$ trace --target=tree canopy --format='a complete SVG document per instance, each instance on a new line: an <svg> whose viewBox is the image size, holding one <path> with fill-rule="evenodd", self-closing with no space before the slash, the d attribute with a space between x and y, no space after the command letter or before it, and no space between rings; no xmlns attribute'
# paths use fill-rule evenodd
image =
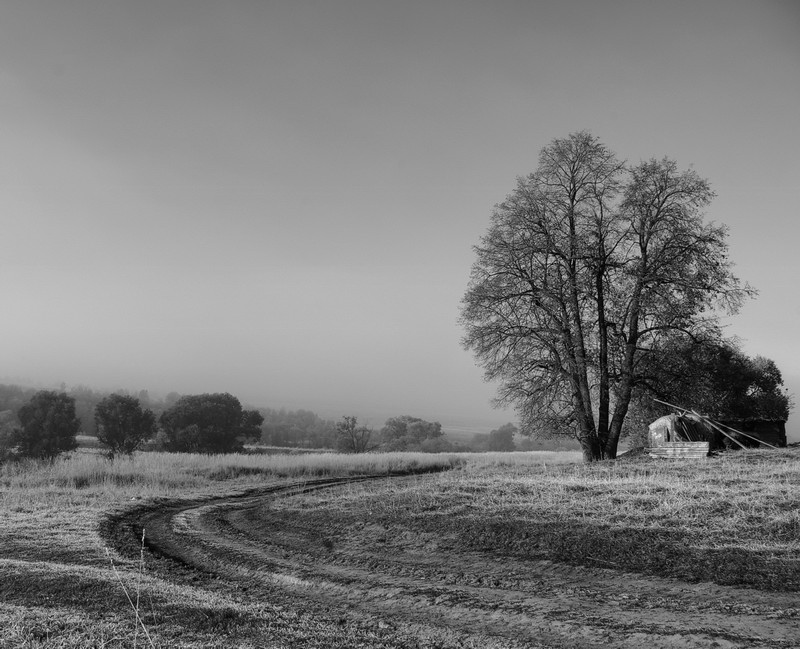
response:
<svg viewBox="0 0 800 649"><path fill-rule="evenodd" d="M388 451L423 450L425 446L431 444L430 440L436 440L444 435L440 422L429 422L417 417L403 415L396 417L389 418L380 432L382 449Z"/></svg>
<svg viewBox="0 0 800 649"><path fill-rule="evenodd" d="M302 409L294 411L283 409L276 409L264 408L259 410L264 417L262 427L261 442L267 445L289 447L324 448L334 448L337 443L337 436L335 423L321 418L314 412Z"/></svg>
<svg viewBox="0 0 800 649"><path fill-rule="evenodd" d="M142 408L138 398L117 394L111 394L100 401L95 408L94 415L97 439L109 449L109 455L124 454L130 455L157 431L155 416L151 410Z"/></svg>
<svg viewBox="0 0 800 649"><path fill-rule="evenodd" d="M260 426L264 418L257 410L243 410L238 398L225 392L214 394L188 395L181 397L161 415L159 422L168 440L167 449L171 451L210 453L227 453L241 450L245 442L258 440L261 433Z"/></svg>
<svg viewBox="0 0 800 649"><path fill-rule="evenodd" d="M497 429L493 430L489 433L488 450L494 452L508 452L516 450L516 446L514 442L514 436L518 431L517 427L512 423L508 423Z"/></svg>
<svg viewBox="0 0 800 649"><path fill-rule="evenodd" d="M793 405L792 399L783 387L783 376L773 360L759 356L750 358L731 340L709 341L686 339L671 340L661 348L644 357L640 368L641 386L632 403L634 418L640 428L647 422L666 413L671 409L653 400L656 399L721 420L786 420Z"/></svg>
<svg viewBox="0 0 800 649"><path fill-rule="evenodd" d="M359 426L356 416L344 416L341 421L336 423L337 441L337 449L346 453L364 453L370 449L370 442L373 431L369 428L363 425Z"/></svg>
<svg viewBox="0 0 800 649"><path fill-rule="evenodd" d="M493 211L489 230L475 248L476 258L462 306L465 348L472 350L488 379L500 381L498 403L516 405L524 433L576 435L587 461L614 457L633 394L641 387L642 359L669 337L713 339L719 336L718 313L735 313L744 299L755 292L732 275L724 226L704 222L704 211L714 196L707 181L692 170L680 170L672 159L652 159L629 167L593 135L584 131L555 140L541 151L538 170L518 180L516 188Z"/></svg>
<svg viewBox="0 0 800 649"><path fill-rule="evenodd" d="M10 442L20 456L42 459L52 459L62 452L74 450L77 446L76 436L80 429L80 420L76 417L74 399L64 393L44 390L35 393L28 402L21 406L17 414L21 427L14 430L10 437Z"/></svg>

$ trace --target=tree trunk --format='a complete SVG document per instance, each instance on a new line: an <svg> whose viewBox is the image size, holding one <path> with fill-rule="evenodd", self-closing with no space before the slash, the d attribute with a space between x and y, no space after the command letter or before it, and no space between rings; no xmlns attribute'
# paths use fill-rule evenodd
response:
<svg viewBox="0 0 800 649"><path fill-rule="evenodd" d="M606 438L609 430L609 408L610 400L608 346L608 325L605 314L604 284L603 277L604 269L602 265L598 270L596 276L596 282L598 313L599 357L599 391L598 432L602 440Z"/></svg>
<svg viewBox="0 0 800 649"><path fill-rule="evenodd" d="M605 459L616 459L618 450L618 446L621 428L614 427L613 422L611 427L610 427L608 436L603 449L603 454Z"/></svg>
<svg viewBox="0 0 800 649"><path fill-rule="evenodd" d="M616 395L616 403L607 434L603 441L604 453L608 459L615 459L617 454L619 439L632 396L634 383L634 369L637 349L639 342L639 324L641 301L641 296L644 289L644 282L643 278L647 269L647 254L646 241L641 240L641 260L635 285L633 289L628 320L628 334L626 338L625 351L620 369L621 377L621 382L619 390Z"/></svg>
<svg viewBox="0 0 800 649"><path fill-rule="evenodd" d="M603 449L596 434L592 434L582 434L579 440L583 455L583 460L586 464L604 459L603 454Z"/></svg>

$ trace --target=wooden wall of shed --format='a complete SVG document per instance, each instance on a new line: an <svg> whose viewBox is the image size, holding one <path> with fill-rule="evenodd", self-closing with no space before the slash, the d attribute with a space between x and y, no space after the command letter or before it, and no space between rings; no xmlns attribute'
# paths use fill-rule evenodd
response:
<svg viewBox="0 0 800 649"><path fill-rule="evenodd" d="M785 422L777 420L728 420L719 422L725 425L759 439L773 446L782 447L787 447L787 441L785 427ZM758 443L742 435L730 434L746 446L753 447L759 446Z"/></svg>

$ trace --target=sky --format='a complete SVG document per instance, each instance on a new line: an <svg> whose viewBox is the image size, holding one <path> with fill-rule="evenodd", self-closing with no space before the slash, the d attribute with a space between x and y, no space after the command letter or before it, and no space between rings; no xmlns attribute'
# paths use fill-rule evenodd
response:
<svg viewBox="0 0 800 649"><path fill-rule="evenodd" d="M229 391L249 405L311 409L331 418L350 414L379 427L388 416L408 414L485 432L515 418L513 412L490 407L496 390L460 343L459 309L479 238L488 228L491 211L537 164L539 150L555 139L586 128L629 163L667 156L707 177L718 194L706 217L730 226L729 247L736 274L761 292L726 324L726 334L740 337L746 353L774 359L795 396L800 394L799 216L795 194L800 178L800 4L794 0L426 1L2 0L0 4L0 289L5 309L0 324L0 382L184 393Z"/></svg>

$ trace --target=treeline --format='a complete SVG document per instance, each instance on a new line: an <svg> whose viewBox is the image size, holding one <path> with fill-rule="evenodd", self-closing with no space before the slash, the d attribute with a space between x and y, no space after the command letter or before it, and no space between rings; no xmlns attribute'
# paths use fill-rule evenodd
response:
<svg viewBox="0 0 800 649"><path fill-rule="evenodd" d="M345 452L392 451L431 452L508 452L518 450L567 450L564 440L535 440L519 436L516 426L510 423L486 434L477 434L470 440L447 440L440 423L406 415L389 418L379 430L359 425L356 416L346 416L336 422L322 418L312 411L262 408L257 410L245 410L237 398L227 393L184 395L173 392L162 398L152 398L147 391L106 393L83 386L55 391L0 384L0 451L4 457L50 457L75 448L77 433L95 436L111 455L132 453L137 450L214 453L242 452L247 444L286 448L329 449Z"/></svg>
<svg viewBox="0 0 800 649"><path fill-rule="evenodd" d="M543 450L557 451L576 450L581 447L574 440L562 439L534 439L528 436L521 435L517 427L511 422L485 434L476 434L469 440L452 440L445 438L440 422L429 422L419 418L405 415L388 419L383 427L377 430L358 425L356 417L344 417L342 422L337 422L337 449L346 452L364 452L372 450L388 452L397 451L430 452L505 452Z"/></svg>
<svg viewBox="0 0 800 649"><path fill-rule="evenodd" d="M501 452L547 450L557 451L580 449L578 443L568 439L537 439L521 435L515 424L509 423L487 433L478 433L467 439L448 439L439 422L430 422L417 417L406 415L389 418L382 427L376 429L358 425L357 418L348 416L337 422L323 419L312 411L260 408L263 418L261 443L268 446L311 449L318 448L333 449L346 452L380 451L435 452Z"/></svg>
<svg viewBox="0 0 800 649"><path fill-rule="evenodd" d="M337 445L337 430L335 422L322 419L314 412L302 409L294 411L282 409L259 408L259 411L264 420L261 426L261 443L268 446L295 448L309 448L334 449Z"/></svg>
<svg viewBox="0 0 800 649"><path fill-rule="evenodd" d="M111 458L119 454L130 454L148 444L152 450L200 453L230 453L244 450L245 445L260 441L263 418L257 410L244 410L238 399L227 393L192 395L181 396L158 416L151 409L144 407L138 397L115 393L102 397L95 406L92 415L96 436ZM3 390L5 410L0 411L0 461L29 458L52 459L61 453L77 449L77 434L84 429L84 423L78 415L77 400L67 393L50 390L38 390L15 411L6 407L15 406L27 396L28 391L16 389Z"/></svg>
<svg viewBox="0 0 800 649"><path fill-rule="evenodd" d="M112 392L106 391L98 391L86 386L79 385L68 388L63 384L56 391L65 394L73 399L75 403L75 413L81 424L81 432L87 435L96 436L97 431L94 417L95 407ZM0 413L7 413L0 416L8 417L16 414L19 410L40 389L10 384L0 384ZM133 391L117 390L112 393L137 398L143 408L151 409L157 417L172 405L182 396L176 392L171 392L164 397L157 398L151 397L147 390Z"/></svg>
<svg viewBox="0 0 800 649"><path fill-rule="evenodd" d="M514 424L508 423L486 434L479 433L474 435L469 444L469 450L476 452L500 452L523 451L568 451L579 450L581 445L576 441L564 437L548 439L522 435Z"/></svg>

